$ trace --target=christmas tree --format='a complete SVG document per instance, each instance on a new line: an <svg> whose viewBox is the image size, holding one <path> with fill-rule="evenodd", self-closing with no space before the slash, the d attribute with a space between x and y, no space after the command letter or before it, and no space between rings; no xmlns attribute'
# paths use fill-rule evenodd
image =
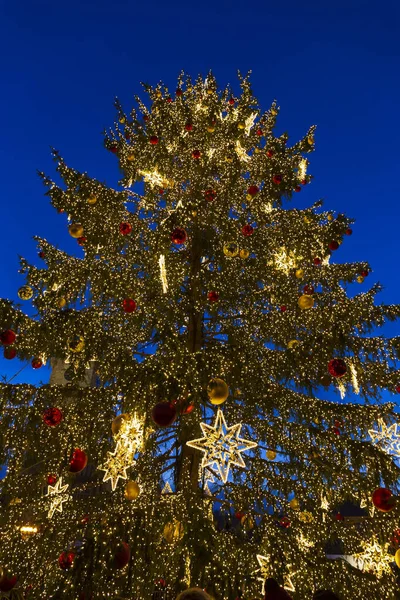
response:
<svg viewBox="0 0 400 600"><path fill-rule="evenodd" d="M259 597L265 577L274 576L295 599L310 598L317 588L331 588L348 599L394 598L400 553L398 490L400 440L393 404L382 402L382 391L400 392L396 340L377 336L374 329L398 318L400 306L375 304L379 286L367 287L370 268L366 263L337 264L333 258L352 231L349 217L323 210L320 201L305 210L290 208L290 199L312 182L307 156L314 150L314 127L295 145L273 133L279 110L275 102L263 113L252 93L249 78L240 76L240 96L228 87L220 92L213 75L193 81L182 74L173 93L162 84L144 87L150 98L126 114L118 101L115 127L105 134L105 146L118 162L124 176L117 190L68 166L54 150L60 184L42 174L49 198L80 247L74 257L38 238L40 267L21 259L21 270L27 279L18 296L35 308L30 316L7 299L0 302L1 341L6 359L20 358L39 368L49 359L53 368L50 384L39 386L4 383L0 386L2 457L7 472L0 484L1 503L0 590L5 597L41 599L172 598L184 587L201 586L218 600Z"/></svg>

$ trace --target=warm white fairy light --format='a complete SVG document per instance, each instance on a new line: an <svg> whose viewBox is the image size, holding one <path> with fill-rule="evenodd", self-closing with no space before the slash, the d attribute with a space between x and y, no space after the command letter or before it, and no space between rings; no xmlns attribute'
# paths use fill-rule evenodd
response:
<svg viewBox="0 0 400 600"><path fill-rule="evenodd" d="M298 176L299 181L303 181L305 179L307 171L307 160L303 158L299 161Z"/></svg>
<svg viewBox="0 0 400 600"><path fill-rule="evenodd" d="M235 465L244 468L246 466L242 456L242 453L256 447L258 443L239 438L242 424L237 424L228 428L222 410L218 409L214 426L211 426L206 423L200 423L204 437L187 442L188 446L199 450L204 453L202 464L203 468L214 465L217 468L223 482L226 483L228 478L231 466Z"/></svg>
<svg viewBox="0 0 400 600"><path fill-rule="evenodd" d="M165 259L165 255L161 254L159 258L160 274L160 278L162 285L163 293L166 294L168 290L168 286L166 270Z"/></svg>
<svg viewBox="0 0 400 600"><path fill-rule="evenodd" d="M63 504L69 500L69 496L67 492L68 488L68 484L62 485L62 478L63 477L59 478L54 486L49 485L48 490L46 496L50 498L50 507L48 513L48 518L51 519L56 511L62 513L63 509Z"/></svg>

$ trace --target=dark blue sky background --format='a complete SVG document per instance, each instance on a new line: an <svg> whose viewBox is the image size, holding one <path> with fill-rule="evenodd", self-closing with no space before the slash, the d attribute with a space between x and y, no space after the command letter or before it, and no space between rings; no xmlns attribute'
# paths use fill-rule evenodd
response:
<svg viewBox="0 0 400 600"><path fill-rule="evenodd" d="M174 89L177 75L182 68L194 75L214 70L222 88L228 81L236 85L236 71L253 70L253 91L265 109L275 97L282 108L278 124L279 133L287 130L293 143L312 124L317 124L317 151L311 157L314 182L295 199L303 206L323 197L326 206L356 218L353 237L347 238L335 256L338 261L368 260L375 271L359 290L379 279L386 287L380 299L393 303L400 302L398 234L399 226L399 171L400 11L398 2L346 0L325 1L208 1L137 2L125 0L14 1L0 3L0 49L2 58L0 108L2 118L0 156L2 225L1 230L0 296L17 299L17 288L24 282L18 274L18 253L34 262L39 261L32 237L35 233L74 253L77 245L67 234L66 216L57 214L48 203L35 169L54 173L48 146L59 148L67 163L115 186L119 176L114 158L104 150L101 131L114 121L113 98L117 95L128 109L134 93L141 93L139 81L155 84L161 79ZM14 381L36 381L47 377L45 370L33 374L30 366ZM11 375L19 368L17 362L0 359L0 373ZM385 331L400 334L399 325L393 325Z"/></svg>

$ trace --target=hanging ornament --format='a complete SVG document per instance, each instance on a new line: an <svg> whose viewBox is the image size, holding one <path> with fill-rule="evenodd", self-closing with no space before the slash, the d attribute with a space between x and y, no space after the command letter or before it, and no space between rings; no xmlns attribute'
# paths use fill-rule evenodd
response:
<svg viewBox="0 0 400 600"><path fill-rule="evenodd" d="M219 299L219 295L218 292L214 291L211 291L207 293L207 297L208 301L212 303L216 303Z"/></svg>
<svg viewBox="0 0 400 600"><path fill-rule="evenodd" d="M285 312L287 311L287 306L285 305L281 305L280 307L280 311L284 313Z"/></svg>
<svg viewBox="0 0 400 600"><path fill-rule="evenodd" d="M62 478L58 479L54 476L55 484L50 484L49 479L53 476L48 476L48 488L46 496L50 499L50 504L48 514L48 518L51 519L55 512L63 513L63 503L69 501L69 496L67 492L68 488L68 484L62 485Z"/></svg>
<svg viewBox="0 0 400 600"><path fill-rule="evenodd" d="M66 298L62 297L58 300L57 304L59 308L64 308L67 303L67 302Z"/></svg>
<svg viewBox="0 0 400 600"><path fill-rule="evenodd" d="M59 566L62 570L66 570L70 569L73 564L73 563L75 556L74 552L71 551L67 552L65 551L60 554L58 561Z"/></svg>
<svg viewBox="0 0 400 600"><path fill-rule="evenodd" d="M297 185L296 185L294 189L294 190L296 193L301 192L301 188L302 190L301 186Z"/></svg>
<svg viewBox="0 0 400 600"><path fill-rule="evenodd" d="M114 554L114 559L113 563L114 567L118 569L122 569L127 566L130 560L131 554L130 546L125 542L121 542L117 548Z"/></svg>
<svg viewBox="0 0 400 600"><path fill-rule="evenodd" d="M295 275L297 279L302 279L304 276L304 270L302 269L298 269L295 271Z"/></svg>
<svg viewBox="0 0 400 600"><path fill-rule="evenodd" d="M346 364L344 360L340 358L336 358L338 359L331 359L328 364L328 370L331 375L336 378L340 378L344 376L347 372L347 368Z"/></svg>
<svg viewBox="0 0 400 600"><path fill-rule="evenodd" d="M379 511L383 512L387 512L392 511L395 506L396 502L396 498L389 489L385 488L377 488L373 493L371 498L374 505Z"/></svg>
<svg viewBox="0 0 400 600"><path fill-rule="evenodd" d="M297 498L293 498L289 503L290 508L293 510L298 511L300 508L300 504Z"/></svg>
<svg viewBox="0 0 400 600"><path fill-rule="evenodd" d="M176 88L176 93L175 91L176 96L181 97L183 95L183 91L182 90L178 88L177 90Z"/></svg>
<svg viewBox="0 0 400 600"><path fill-rule="evenodd" d="M149 140L151 145L157 145L159 140L157 136L153 135L151 136L150 136Z"/></svg>
<svg viewBox="0 0 400 600"><path fill-rule="evenodd" d="M130 234L132 230L132 225L128 222L121 222L119 226L119 230L120 234L125 236Z"/></svg>
<svg viewBox="0 0 400 600"><path fill-rule="evenodd" d="M43 365L43 361L38 357L36 357L32 359L31 364L32 368L36 370L37 369L41 368Z"/></svg>
<svg viewBox="0 0 400 600"><path fill-rule="evenodd" d="M16 339L16 335L14 331L10 329L9 329L2 331L0 334L0 341L4 346L10 345L14 343Z"/></svg>
<svg viewBox="0 0 400 600"><path fill-rule="evenodd" d="M82 351L84 349L85 343L83 336L76 334L68 341L68 347L71 353L78 353Z"/></svg>
<svg viewBox="0 0 400 600"><path fill-rule="evenodd" d="M177 413L175 406L171 403L167 402L159 402L153 407L152 414L152 418L155 423L160 427L168 427L172 425L176 419Z"/></svg>
<svg viewBox="0 0 400 600"><path fill-rule="evenodd" d="M268 149L266 152L266 155L270 158L274 155L274 151L272 149Z"/></svg>
<svg viewBox="0 0 400 600"><path fill-rule="evenodd" d="M305 285L303 289L303 293L307 295L313 295L314 293L314 287L311 285L307 285L309 284Z"/></svg>
<svg viewBox="0 0 400 600"><path fill-rule="evenodd" d="M136 311L137 305L135 301L133 299L129 298L125 298L122 303L122 305L124 312L129 313L131 313Z"/></svg>
<svg viewBox="0 0 400 600"><path fill-rule="evenodd" d="M235 101L233 97L232 97L228 100L228 104L231 106L233 106L235 103Z"/></svg>
<svg viewBox="0 0 400 600"><path fill-rule="evenodd" d="M201 154L200 150L196 150L198 149L192 151L192 157L197 160L200 159Z"/></svg>
<svg viewBox="0 0 400 600"><path fill-rule="evenodd" d="M33 295L33 288L28 285L24 285L26 286L22 286L18 291L18 297L23 300L29 300Z"/></svg>
<svg viewBox="0 0 400 600"><path fill-rule="evenodd" d="M237 256L239 251L238 245L234 242L228 242L228 243L224 245L223 250L224 255L227 257L232 258Z"/></svg>
<svg viewBox="0 0 400 600"><path fill-rule="evenodd" d="M287 344L287 348L289 349L293 349L300 345L300 341L296 339L292 339L294 340L290 340Z"/></svg>
<svg viewBox="0 0 400 600"><path fill-rule="evenodd" d="M339 248L339 244L338 241L334 240L330 242L328 246L329 250L334 251L338 249Z"/></svg>
<svg viewBox="0 0 400 600"><path fill-rule="evenodd" d="M400 549L398 549L395 554L394 557L395 562L397 567L400 568Z"/></svg>
<svg viewBox="0 0 400 600"><path fill-rule="evenodd" d="M326 387L330 386L331 382L331 378L329 374L325 374L321 376L320 380L321 386L322 384L325 388Z"/></svg>
<svg viewBox="0 0 400 600"><path fill-rule="evenodd" d="M345 234L349 236L352 235L353 231L351 228L347 228L345 232Z"/></svg>
<svg viewBox="0 0 400 600"><path fill-rule="evenodd" d="M185 125L185 130L189 132L193 130L193 124L191 122L187 122Z"/></svg>
<svg viewBox="0 0 400 600"><path fill-rule="evenodd" d="M311 295L305 294L301 296L300 296L298 300L298 305L302 310L306 310L312 308L314 305L314 299Z"/></svg>
<svg viewBox="0 0 400 600"><path fill-rule="evenodd" d="M77 239L77 241L80 246L84 246L85 242L86 244L87 238L85 237L81 237Z"/></svg>
<svg viewBox="0 0 400 600"><path fill-rule="evenodd" d="M55 407L51 407L47 409L46 409L42 415L42 419L45 424L50 427L54 427L56 426L62 421L63 417L62 411L59 408Z"/></svg>
<svg viewBox="0 0 400 600"><path fill-rule="evenodd" d="M187 235L186 230L180 227L177 227L172 231L171 236L171 240L174 244L179 245L181 245L185 243L187 239Z"/></svg>
<svg viewBox="0 0 400 600"><path fill-rule="evenodd" d="M97 198L95 194L90 194L88 198L87 197L87 202L89 205L93 205L96 204L97 200Z"/></svg>
<svg viewBox="0 0 400 600"><path fill-rule="evenodd" d="M246 237L248 237L252 235L254 231L254 229L251 225L247 224L248 225L244 225L241 230L242 234Z"/></svg>
<svg viewBox="0 0 400 600"><path fill-rule="evenodd" d="M239 253L239 257L242 259L246 259L248 258L250 254L249 250L245 249L240 249Z"/></svg>
<svg viewBox="0 0 400 600"><path fill-rule="evenodd" d="M247 189L247 193L251 198L255 196L256 196L259 191L259 190L258 186L254 185L252 185Z"/></svg>
<svg viewBox="0 0 400 600"><path fill-rule="evenodd" d="M128 481L125 487L125 497L130 501L134 500L139 496L140 492L140 488L137 482L133 481Z"/></svg>
<svg viewBox="0 0 400 600"><path fill-rule="evenodd" d="M5 570L0 567L0 591L3 592L8 592L12 590L15 586L17 582L17 577L8 575Z"/></svg>
<svg viewBox="0 0 400 600"><path fill-rule="evenodd" d="M112 432L115 437L118 433L119 433L121 429L125 424L131 417L131 415L127 413L123 413L114 418L111 425Z"/></svg>
<svg viewBox="0 0 400 600"><path fill-rule="evenodd" d="M164 527L163 532L163 536L169 544L175 543L181 540L184 534L184 529L183 524L176 520L168 523Z"/></svg>
<svg viewBox="0 0 400 600"><path fill-rule="evenodd" d="M74 238L79 238L83 236L84 230L83 226L81 224L77 223L78 224L71 224L68 229L70 235Z"/></svg>
<svg viewBox="0 0 400 600"><path fill-rule="evenodd" d="M268 451L267 449L266 455L267 459L272 461L276 459L277 453L275 450L271 449L269 449Z"/></svg>
<svg viewBox="0 0 400 600"><path fill-rule="evenodd" d="M361 284L362 283L364 282L364 277L362 275L358 275L356 279L357 282Z"/></svg>
<svg viewBox="0 0 400 600"><path fill-rule="evenodd" d="M392 423L391 425L387 426L383 419L378 419L378 428L369 430L368 433L371 439L374 444L379 444L382 449L389 454L397 458L400 458L400 433L398 433L398 423Z"/></svg>
<svg viewBox="0 0 400 600"><path fill-rule="evenodd" d="M257 447L257 443L239 438L242 425L238 424L228 427L222 411L218 409L214 426L211 426L206 423L199 423L204 437L186 443L188 446L199 450L204 454L202 461L202 469L214 465L218 470L222 480L225 484L228 478L231 466L235 465L243 468L247 467L241 454L251 449Z"/></svg>
<svg viewBox="0 0 400 600"><path fill-rule="evenodd" d="M86 466L88 461L88 457L84 451L76 447L72 453L69 463L69 471L72 473L78 473L82 471Z"/></svg>
<svg viewBox="0 0 400 600"><path fill-rule="evenodd" d="M212 189L207 189L204 194L205 199L209 202L213 202L216 198L216 192Z"/></svg>
<svg viewBox="0 0 400 600"><path fill-rule="evenodd" d="M251 515L246 515L245 513L240 519L241 524L245 529L249 530L253 530L255 525L254 519L253 519Z"/></svg>
<svg viewBox="0 0 400 600"><path fill-rule="evenodd" d="M207 388L207 391L210 402L214 405L219 405L225 402L229 395L229 388L227 384L222 379L218 378L214 378L209 381Z"/></svg>
<svg viewBox="0 0 400 600"><path fill-rule="evenodd" d="M7 345L4 349L4 358L8 359L10 360L15 358L17 354L17 352L15 348L8 346Z"/></svg>
<svg viewBox="0 0 400 600"><path fill-rule="evenodd" d="M284 529L288 529L291 525L291 521L290 520L286 515L279 520L279 526Z"/></svg>
<svg viewBox="0 0 400 600"><path fill-rule="evenodd" d="M277 185L281 184L283 179L282 175L278 174L276 176L275 174L272 178L273 183Z"/></svg>
<svg viewBox="0 0 400 600"><path fill-rule="evenodd" d="M321 264L321 259L319 257L315 257L313 260L314 265L318 266L319 265Z"/></svg>

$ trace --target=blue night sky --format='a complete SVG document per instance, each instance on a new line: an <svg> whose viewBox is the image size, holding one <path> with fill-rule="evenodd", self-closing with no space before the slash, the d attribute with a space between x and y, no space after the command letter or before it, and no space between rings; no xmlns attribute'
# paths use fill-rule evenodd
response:
<svg viewBox="0 0 400 600"><path fill-rule="evenodd" d="M17 300L17 290L24 281L18 273L18 254L37 264L38 260L32 236L36 234L71 252L81 252L67 233L66 216L57 214L49 205L35 169L54 174L49 147L56 146L69 164L115 186L119 176L114 157L103 148L102 130L114 122L113 97L118 96L127 110L135 93L141 93L140 80L154 85L162 78L174 91L176 78L181 68L195 76L213 70L222 88L228 81L236 85L236 72L252 70L253 90L264 110L275 97L281 108L277 132L288 131L293 144L313 124L317 124L316 152L310 156L314 182L295 198L298 206L306 206L323 197L326 207L356 217L353 236L348 238L335 255L337 262L367 260L375 271L357 291L378 280L386 286L378 301L399 303L398 224L400 194L398 181L399 99L399 39L400 11L398 2L348 0L299 2L258 0L249 2L210 0L195 3L180 1L136 3L128 0L2 1L0 18L2 142L0 148L2 226L0 276L0 295ZM36 381L48 379L46 370L33 373L29 365L14 381ZM0 374L13 375L22 365L0 358ZM385 327L385 333L400 334L400 325Z"/></svg>

